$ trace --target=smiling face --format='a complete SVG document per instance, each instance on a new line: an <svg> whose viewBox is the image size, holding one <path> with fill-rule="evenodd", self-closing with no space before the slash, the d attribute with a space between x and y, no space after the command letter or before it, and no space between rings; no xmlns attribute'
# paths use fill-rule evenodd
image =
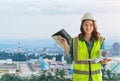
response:
<svg viewBox="0 0 120 81"><path fill-rule="evenodd" d="M82 32L78 35L81 40L84 36L92 36L92 38L95 38L93 39L98 40L100 35L100 34L97 30L97 28L96 21L92 20L83 20L81 23L80 28L80 32Z"/></svg>
<svg viewBox="0 0 120 81"><path fill-rule="evenodd" d="M85 35L88 34L92 34L94 28L92 20L85 20L83 24L83 28Z"/></svg>

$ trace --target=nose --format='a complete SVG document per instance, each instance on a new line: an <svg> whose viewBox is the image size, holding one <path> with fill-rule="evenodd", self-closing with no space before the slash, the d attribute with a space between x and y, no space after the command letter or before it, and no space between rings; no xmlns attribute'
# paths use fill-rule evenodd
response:
<svg viewBox="0 0 120 81"><path fill-rule="evenodd" d="M86 26L86 29L90 29L90 26Z"/></svg>

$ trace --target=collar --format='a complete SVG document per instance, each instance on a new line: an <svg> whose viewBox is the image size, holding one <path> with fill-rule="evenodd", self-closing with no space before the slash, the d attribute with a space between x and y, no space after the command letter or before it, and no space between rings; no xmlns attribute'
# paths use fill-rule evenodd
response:
<svg viewBox="0 0 120 81"><path fill-rule="evenodd" d="M84 41L87 41L85 37L84 37L80 40ZM95 41L95 40L92 36L92 40L90 41Z"/></svg>

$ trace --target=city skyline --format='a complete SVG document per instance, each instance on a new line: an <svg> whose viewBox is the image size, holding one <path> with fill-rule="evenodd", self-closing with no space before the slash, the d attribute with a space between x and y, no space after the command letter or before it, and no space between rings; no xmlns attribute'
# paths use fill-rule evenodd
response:
<svg viewBox="0 0 120 81"><path fill-rule="evenodd" d="M0 29L1 27L0 34L0 39L50 39L52 34L58 31L63 28L73 37L78 35L79 34L79 30L81 18L82 16L85 12L89 12L93 13L96 17L97 22L98 30L101 34L103 36L107 39L120 40L119 31L120 22L119 24L120 18L120 1L118 0L100 0L98 1L94 0L88 1L90 0L75 0L77 1L69 0L53 0L51 1L45 0L2 0L0 2L0 14L1 12L0 19Z"/></svg>

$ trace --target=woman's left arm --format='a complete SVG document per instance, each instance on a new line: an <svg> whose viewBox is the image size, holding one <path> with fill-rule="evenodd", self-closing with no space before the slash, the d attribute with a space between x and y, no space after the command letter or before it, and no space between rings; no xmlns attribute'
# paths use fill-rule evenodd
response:
<svg viewBox="0 0 120 81"><path fill-rule="evenodd" d="M105 45L105 41L102 43L101 50L104 50L102 52L102 56L106 56L107 53ZM101 61L103 65L104 64L105 64L109 62L110 61L112 60L110 59L104 59Z"/></svg>

